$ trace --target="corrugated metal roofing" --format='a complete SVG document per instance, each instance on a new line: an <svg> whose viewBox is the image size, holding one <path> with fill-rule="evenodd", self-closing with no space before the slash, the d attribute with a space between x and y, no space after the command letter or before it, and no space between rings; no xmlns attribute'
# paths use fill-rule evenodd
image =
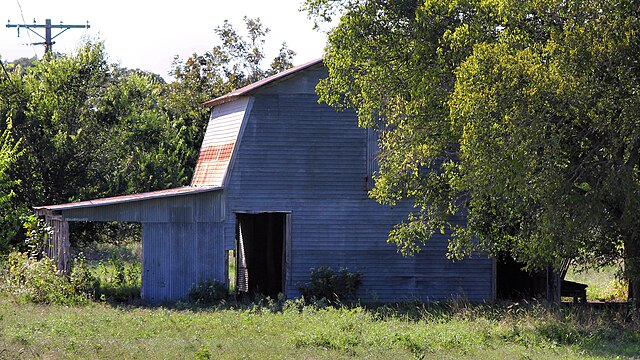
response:
<svg viewBox="0 0 640 360"><path fill-rule="evenodd" d="M201 147L199 156L191 183L192 186L222 186L234 151L245 114L249 105L249 98L243 98L232 102L227 103L217 106L213 109Z"/></svg>
<svg viewBox="0 0 640 360"><path fill-rule="evenodd" d="M66 210L90 207L111 205L116 204L146 200L160 198L184 195L220 190L220 187L206 186L187 186L183 187L143 193L111 197L71 203L35 207L36 210L50 210L54 211L59 210Z"/></svg>
<svg viewBox="0 0 640 360"><path fill-rule="evenodd" d="M261 80L241 88L233 91L215 99L204 102L202 106L211 107L231 101L240 96L247 95L260 88L273 82L284 78L297 72L318 64L322 62L323 58L319 58L304 64L296 66Z"/></svg>

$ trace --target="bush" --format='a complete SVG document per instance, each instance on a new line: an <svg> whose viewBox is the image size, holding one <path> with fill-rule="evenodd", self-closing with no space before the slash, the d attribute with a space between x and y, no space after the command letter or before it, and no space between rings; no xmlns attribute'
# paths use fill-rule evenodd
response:
<svg viewBox="0 0 640 360"><path fill-rule="evenodd" d="M205 305L217 303L221 300L225 299L229 292L225 284L216 280L207 279L207 280L201 282L197 285L193 287L189 290L189 301L190 301L196 304L200 304Z"/></svg>
<svg viewBox="0 0 640 360"><path fill-rule="evenodd" d="M297 288L306 299L315 300L325 299L333 304L344 301L355 299L357 291L361 284L361 274L357 272L350 272L344 268L337 271L327 266L320 267L311 269L310 276L310 283L298 284Z"/></svg>
<svg viewBox="0 0 640 360"><path fill-rule="evenodd" d="M107 262L101 260L94 266L93 271L97 280L95 285L96 297L98 298L119 301L129 301L138 298L140 295L142 265L137 259L133 260L127 258L115 252L112 252Z"/></svg>
<svg viewBox="0 0 640 360"><path fill-rule="evenodd" d="M87 301L87 295L77 289L86 287L78 278L75 283L59 272L53 259L46 257L39 259L20 252L12 252L8 256L2 270L2 281L0 285L3 292L19 300L36 303L53 304L72 304L83 303Z"/></svg>
<svg viewBox="0 0 640 360"><path fill-rule="evenodd" d="M99 281L92 273L83 254L81 253L75 257L73 261L71 275L69 279L76 293L91 295L95 295L95 290L99 285Z"/></svg>

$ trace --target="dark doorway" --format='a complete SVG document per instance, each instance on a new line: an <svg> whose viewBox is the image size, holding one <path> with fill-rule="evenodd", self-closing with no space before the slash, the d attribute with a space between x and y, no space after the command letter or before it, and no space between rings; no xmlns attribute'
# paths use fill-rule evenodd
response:
<svg viewBox="0 0 640 360"><path fill-rule="evenodd" d="M497 287L497 298L503 300L517 300L529 298L544 297L546 292L546 272L528 272L523 269L524 264L516 262L511 256L502 253L497 259L496 283Z"/></svg>
<svg viewBox="0 0 640 360"><path fill-rule="evenodd" d="M287 213L268 213L246 214L237 213L236 217L237 221L236 236L237 262L237 280L236 285L238 291L253 294L260 293L274 298L283 291L285 247Z"/></svg>

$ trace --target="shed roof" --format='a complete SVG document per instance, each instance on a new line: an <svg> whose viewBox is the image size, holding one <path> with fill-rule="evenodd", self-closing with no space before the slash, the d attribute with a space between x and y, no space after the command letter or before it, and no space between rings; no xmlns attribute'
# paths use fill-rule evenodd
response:
<svg viewBox="0 0 640 360"><path fill-rule="evenodd" d="M42 210L57 211L102 206L118 204L153 199L176 196L193 194L218 190L220 190L220 187L204 186L187 186L176 188L149 192L136 194L117 196L84 201L63 204L51 205L47 205L33 208L36 210Z"/></svg>
<svg viewBox="0 0 640 360"><path fill-rule="evenodd" d="M291 68L271 76L248 85L239 89L237 89L222 96L203 103L203 106L208 107L212 107L227 102L231 101L238 97L250 94L260 88L279 80L283 79L300 71L321 63L324 59L320 58Z"/></svg>

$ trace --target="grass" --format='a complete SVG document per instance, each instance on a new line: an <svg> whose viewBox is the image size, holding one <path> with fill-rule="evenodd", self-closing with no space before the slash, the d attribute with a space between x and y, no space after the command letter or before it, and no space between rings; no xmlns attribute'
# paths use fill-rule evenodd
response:
<svg viewBox="0 0 640 360"><path fill-rule="evenodd" d="M577 271L573 268L570 268L565 278L567 280L583 283L588 285L587 290L587 299L601 301L625 301L627 298L627 283L615 277L618 270L616 266L609 266L601 269L594 269L582 271Z"/></svg>
<svg viewBox="0 0 640 360"><path fill-rule="evenodd" d="M93 295L97 299L107 299L121 302L134 300L140 296L142 266L141 259L142 248L140 242L129 242L120 245L116 245L107 243L91 243L85 246L80 253L76 248L76 256L80 255L86 258L85 262L88 270L91 275L96 281L94 285Z"/></svg>
<svg viewBox="0 0 640 360"><path fill-rule="evenodd" d="M550 308L537 304L491 306L485 305L451 304L447 306L412 304L379 307L323 308L304 306L299 302L248 304L229 304L215 308L115 307L102 303L74 307L19 304L0 297L0 358L100 358L109 359L132 358L188 358L195 359L218 358L297 358L330 359L361 358L390 359L432 358L436 359L481 358L504 358L523 359L534 358L593 359L637 356L640 352L640 334L634 318L626 308L593 310L587 307Z"/></svg>
<svg viewBox="0 0 640 360"><path fill-rule="evenodd" d="M640 313L625 304L605 304L549 306L537 303L509 303L494 305L460 303L436 304L405 303L392 305L366 305L336 308L304 304L301 300L277 301L261 298L251 302L225 302L213 307L199 307L185 302L162 307L133 306L141 300L120 302L113 292L132 283L134 288L139 280L137 253L135 249L104 248L87 257L90 271L100 279L101 288L114 285L109 297L96 297L107 301L84 302L79 305L37 305L0 294L0 359L40 358L55 359L81 358L119 359L176 358L199 359L221 358L226 359L300 358L323 359L370 358L377 359L493 359L497 358L522 359L542 358L583 359L636 358L640 355ZM584 276L574 280L588 283L595 290L596 279L605 285L613 276L613 269L607 275L569 274ZM611 293L602 290L601 295L612 297Z"/></svg>

